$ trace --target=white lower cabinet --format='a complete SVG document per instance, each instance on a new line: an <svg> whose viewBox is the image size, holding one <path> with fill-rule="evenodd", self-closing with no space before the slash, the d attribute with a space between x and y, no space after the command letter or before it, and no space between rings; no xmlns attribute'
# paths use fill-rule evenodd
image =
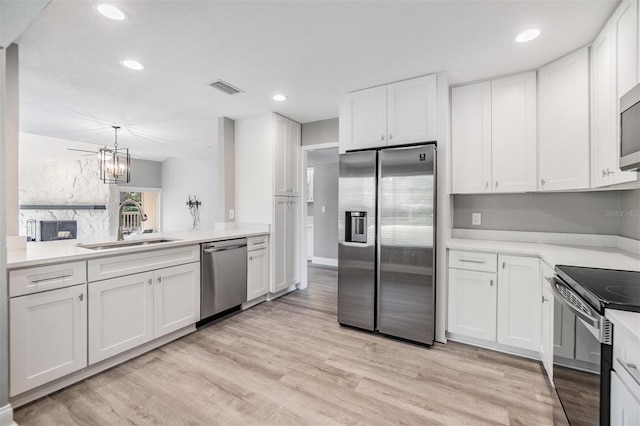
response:
<svg viewBox="0 0 640 426"><path fill-rule="evenodd" d="M551 284L548 280L554 276L554 271L543 262L541 262L541 280L542 286L541 311L540 345L539 349L541 360L549 378L553 383L553 341L554 311L554 294L551 288Z"/></svg>
<svg viewBox="0 0 640 426"><path fill-rule="evenodd" d="M301 197L285 197L275 196L274 201L275 206L274 213L274 227L273 231L274 281L270 292L275 293L284 290L293 285L300 283L301 277Z"/></svg>
<svg viewBox="0 0 640 426"><path fill-rule="evenodd" d="M87 364L87 284L82 284L64 288L12 298L9 303L10 339L10 396L14 396L84 368Z"/></svg>
<svg viewBox="0 0 640 426"><path fill-rule="evenodd" d="M498 271L498 307L497 342L503 344L533 351L539 351L540 312L541 288L539 278L539 258L498 255L499 266Z"/></svg>
<svg viewBox="0 0 640 426"><path fill-rule="evenodd" d="M610 410L610 424L617 426L635 426L640 425L640 398L629 389L621 379L616 371L611 371L611 388L610 399L611 403Z"/></svg>
<svg viewBox="0 0 640 426"><path fill-rule="evenodd" d="M448 332L458 337L470 337L506 346L538 352L540 348L540 307L541 293L539 273L539 259L535 257L508 256L492 253L457 251L451 250L449 254L448 263L449 267Z"/></svg>
<svg viewBox="0 0 640 426"><path fill-rule="evenodd" d="M247 300L250 301L268 293L269 275L269 268L268 249L264 248L257 250L248 252L247 267Z"/></svg>
<svg viewBox="0 0 640 426"><path fill-rule="evenodd" d="M153 282L153 272L147 272L91 283L89 285L89 363L93 364L145 343L153 339L153 299L154 295Z"/></svg>
<svg viewBox="0 0 640 426"><path fill-rule="evenodd" d="M496 316L497 286L495 273L464 270L449 269L449 301L448 328L449 332L460 334L481 339L496 341Z"/></svg>
<svg viewBox="0 0 640 426"><path fill-rule="evenodd" d="M157 338L197 322L200 318L200 262L187 264L159 270L154 273L153 309L154 327L154 338Z"/></svg>
<svg viewBox="0 0 640 426"><path fill-rule="evenodd" d="M133 348L198 321L200 305L200 263L191 263L183 265L91 283L89 285L89 363L93 364Z"/></svg>

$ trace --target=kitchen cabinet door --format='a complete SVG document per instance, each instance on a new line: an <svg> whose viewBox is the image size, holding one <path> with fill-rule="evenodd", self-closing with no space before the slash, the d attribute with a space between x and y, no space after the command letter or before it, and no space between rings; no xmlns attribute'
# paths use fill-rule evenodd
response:
<svg viewBox="0 0 640 426"><path fill-rule="evenodd" d="M154 330L153 301L154 291L153 287L154 277L153 272L147 272L91 283L89 287L89 363L93 364L145 343L153 339Z"/></svg>
<svg viewBox="0 0 640 426"><path fill-rule="evenodd" d="M534 191L536 187L537 174L536 131L536 72L530 72L491 81L492 100L491 123L491 139L493 192L517 192Z"/></svg>
<svg viewBox="0 0 640 426"><path fill-rule="evenodd" d="M638 51L639 45L638 0L623 0L612 17L613 34L615 42L615 79L615 101L613 106L615 114L615 143L612 147L615 159L612 169L612 184L623 183L640 179L640 173L631 171L620 171L618 165L619 147L619 98L625 94L640 81L640 71L638 63L640 59Z"/></svg>
<svg viewBox="0 0 640 426"><path fill-rule="evenodd" d="M87 364L87 284L83 284L70 287L12 298L9 303L9 314L10 340L9 344L10 362L9 380L10 384L10 396L14 396L84 368Z"/></svg>
<svg viewBox="0 0 640 426"><path fill-rule="evenodd" d="M616 43L616 69L617 97L618 99L625 94L638 83L638 0L623 0L614 14L612 18L612 22L614 30Z"/></svg>
<svg viewBox="0 0 640 426"><path fill-rule="evenodd" d="M541 285L542 289L541 306L540 352L540 357L550 380L553 384L553 347L554 307L554 296L549 279L553 279L554 273L552 269L541 261Z"/></svg>
<svg viewBox="0 0 640 426"><path fill-rule="evenodd" d="M591 53L591 114L592 166L591 183L593 188L612 184L614 172L617 168L618 155L617 138L617 106L615 75L615 36L612 25L607 24L601 33L593 43Z"/></svg>
<svg viewBox="0 0 640 426"><path fill-rule="evenodd" d="M583 48L560 59L544 67L539 70L538 163L539 191L589 188L590 156L589 135L590 131L589 118L589 57L588 48Z"/></svg>
<svg viewBox="0 0 640 426"><path fill-rule="evenodd" d="M290 286L300 283L301 277L301 235L301 197L290 197L287 212L286 224L285 271L285 281Z"/></svg>
<svg viewBox="0 0 640 426"><path fill-rule="evenodd" d="M479 193L492 191L491 160L491 81L452 88L452 181L453 193Z"/></svg>
<svg viewBox="0 0 640 426"><path fill-rule="evenodd" d="M258 297L262 296L268 292L269 272L269 263L268 248L251 251L248 252L247 267L247 302Z"/></svg>
<svg viewBox="0 0 640 426"><path fill-rule="evenodd" d="M503 344L539 352L540 342L540 330L541 314L540 307L541 293L539 265L539 258L514 256L499 255L498 260L497 342Z"/></svg>
<svg viewBox="0 0 640 426"><path fill-rule="evenodd" d="M286 181L289 189L288 196L302 196L301 185L302 176L301 157L301 125L298 123L291 120L287 120L286 131L286 162L285 168L287 171Z"/></svg>
<svg viewBox="0 0 640 426"><path fill-rule="evenodd" d="M387 85L387 130L388 138L387 145L397 145L433 141L437 141L437 79L436 74L421 77Z"/></svg>
<svg viewBox="0 0 640 426"><path fill-rule="evenodd" d="M273 232L274 282L273 287L269 289L271 293L276 293L300 282L301 272L301 197L275 197L274 226Z"/></svg>
<svg viewBox="0 0 640 426"><path fill-rule="evenodd" d="M623 372L611 371L611 392L610 399L611 403L610 412L610 425L635 426L640 425L640 398L635 394L624 384L619 375L627 372Z"/></svg>
<svg viewBox="0 0 640 426"><path fill-rule="evenodd" d="M274 113L274 195L289 196L300 196L301 164L300 142L301 128L300 124Z"/></svg>
<svg viewBox="0 0 640 426"><path fill-rule="evenodd" d="M195 323L200 320L200 263L192 263L154 271L153 305L154 329L153 337L157 338Z"/></svg>
<svg viewBox="0 0 640 426"><path fill-rule="evenodd" d="M344 95L341 103L340 120L340 151L379 147L387 144L386 136L387 132L387 86L382 86L350 93Z"/></svg>
<svg viewBox="0 0 640 426"><path fill-rule="evenodd" d="M496 275L492 273L454 269L449 268L448 332L491 341L496 341L496 316L497 284Z"/></svg>
<svg viewBox="0 0 640 426"><path fill-rule="evenodd" d="M270 289L270 293L276 293L287 288L288 284L286 280L285 267L285 259L287 255L286 246L288 236L286 233L289 202L289 197L274 197L274 213L273 224L272 241L273 265L274 269L273 274L273 283Z"/></svg>

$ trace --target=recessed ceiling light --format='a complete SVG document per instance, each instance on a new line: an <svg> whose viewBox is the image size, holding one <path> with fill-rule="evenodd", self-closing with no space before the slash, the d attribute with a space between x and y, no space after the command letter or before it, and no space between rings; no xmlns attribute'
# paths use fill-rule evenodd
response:
<svg viewBox="0 0 640 426"><path fill-rule="evenodd" d="M135 60L129 59L125 60L121 60L121 64L126 67L133 70L141 70L145 68L141 63Z"/></svg>
<svg viewBox="0 0 640 426"><path fill-rule="evenodd" d="M516 42L520 43L524 43L532 40L536 38L540 35L541 31L537 29L529 29L520 33L515 39Z"/></svg>
<svg viewBox="0 0 640 426"><path fill-rule="evenodd" d="M288 98L286 96L279 94L277 94L273 96L273 100L278 101L284 101Z"/></svg>
<svg viewBox="0 0 640 426"><path fill-rule="evenodd" d="M114 6L107 4L101 4L96 6L96 10L102 15L110 19L116 20L120 21L125 19L126 15L121 10Z"/></svg>

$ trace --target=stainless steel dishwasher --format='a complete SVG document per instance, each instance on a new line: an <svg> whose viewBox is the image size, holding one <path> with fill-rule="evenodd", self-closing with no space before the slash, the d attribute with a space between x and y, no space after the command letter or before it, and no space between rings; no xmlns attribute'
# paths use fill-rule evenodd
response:
<svg viewBox="0 0 640 426"><path fill-rule="evenodd" d="M242 304L246 301L247 293L247 239L243 238L201 244L201 320Z"/></svg>

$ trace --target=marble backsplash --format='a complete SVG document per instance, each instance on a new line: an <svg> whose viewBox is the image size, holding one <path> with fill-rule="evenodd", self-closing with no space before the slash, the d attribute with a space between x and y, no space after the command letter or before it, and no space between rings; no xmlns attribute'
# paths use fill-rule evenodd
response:
<svg viewBox="0 0 640 426"><path fill-rule="evenodd" d="M76 220L78 225L78 239L97 238L102 238L115 235L117 226L118 190L116 185L104 184L99 178L99 164L95 158L87 158L78 160L28 168L21 168L19 175L19 204L24 205L106 205L106 210L47 209L29 210L20 210L19 219L20 235L26 235L26 223L28 219L43 220Z"/></svg>

